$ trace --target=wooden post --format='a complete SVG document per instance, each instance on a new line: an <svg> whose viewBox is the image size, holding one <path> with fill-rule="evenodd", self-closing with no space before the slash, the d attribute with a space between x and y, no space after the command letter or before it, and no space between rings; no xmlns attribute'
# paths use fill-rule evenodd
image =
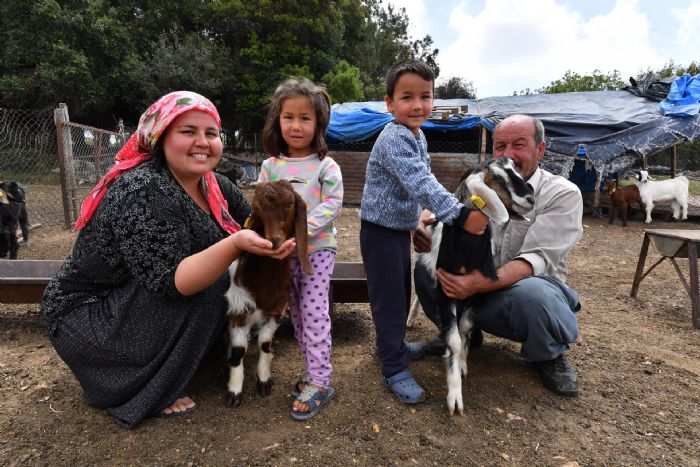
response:
<svg viewBox="0 0 700 467"><path fill-rule="evenodd" d="M695 329L700 329L700 290L698 282L697 257L698 257L697 248L697 244L689 240L688 247L689 271L690 289L689 291L691 300L692 316L692 322ZM674 147L674 154L675 152L675 145Z"/></svg>
<svg viewBox="0 0 700 467"><path fill-rule="evenodd" d="M600 188L602 181L602 176L603 172L601 171L596 170L596 181L594 190L594 207L599 209L600 205Z"/></svg>
<svg viewBox="0 0 700 467"><path fill-rule="evenodd" d="M66 228L70 229L75 211L75 207L72 193L75 188L75 175L73 155L73 146L71 133L68 125L69 121L68 109L65 103L60 103L58 108L54 109L54 119L56 127L59 165L63 206L64 210L64 219Z"/></svg>
<svg viewBox="0 0 700 467"><path fill-rule="evenodd" d="M650 241L649 234L645 233L643 241L641 248L637 266L630 295L631 297L635 298L637 294L639 287L641 281L643 277L644 267Z"/></svg>
<svg viewBox="0 0 700 467"><path fill-rule="evenodd" d="M480 164L486 161L487 138L487 135L488 131L482 124L481 129L481 139L480 143L479 162Z"/></svg>

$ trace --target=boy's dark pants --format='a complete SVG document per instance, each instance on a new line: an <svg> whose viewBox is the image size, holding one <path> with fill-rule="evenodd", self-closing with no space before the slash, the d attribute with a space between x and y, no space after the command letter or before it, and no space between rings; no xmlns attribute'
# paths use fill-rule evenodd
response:
<svg viewBox="0 0 700 467"><path fill-rule="evenodd" d="M410 231L390 229L362 219L360 231L360 247L367 278L370 305L376 333L376 344L381 362L381 372L384 377L389 377L407 368L410 362L405 344L406 323L410 301L411 285Z"/></svg>

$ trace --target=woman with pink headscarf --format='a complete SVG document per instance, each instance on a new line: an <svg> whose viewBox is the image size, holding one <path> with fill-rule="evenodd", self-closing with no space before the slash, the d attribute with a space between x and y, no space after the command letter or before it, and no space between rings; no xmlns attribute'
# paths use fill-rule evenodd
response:
<svg viewBox="0 0 700 467"><path fill-rule="evenodd" d="M271 243L250 230L239 229L252 209L241 192L227 179L212 172L222 156L223 146L220 136L221 122L214 104L199 94L181 90L162 97L143 113L136 132L117 155L115 166L101 179L83 203L75 228L79 231L73 251L46 290L41 311L54 347L81 383L88 405L106 408L119 424L130 429L148 417L182 415L194 409L196 403L184 392L204 355L222 332L225 321L225 291L228 286L227 266L243 251L283 258L295 247L291 239L273 251Z"/></svg>

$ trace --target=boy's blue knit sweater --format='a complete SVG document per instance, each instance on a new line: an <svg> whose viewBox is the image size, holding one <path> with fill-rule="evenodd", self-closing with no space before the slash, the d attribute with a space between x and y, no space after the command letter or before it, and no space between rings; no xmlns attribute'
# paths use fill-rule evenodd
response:
<svg viewBox="0 0 700 467"><path fill-rule="evenodd" d="M416 136L404 125L391 122L386 125L374 145L367 164L366 177L359 218L396 230L411 230L416 228L422 209L429 209L438 219L450 225L460 213L462 204L437 181L430 169L430 157L427 151L427 142L422 131Z"/></svg>

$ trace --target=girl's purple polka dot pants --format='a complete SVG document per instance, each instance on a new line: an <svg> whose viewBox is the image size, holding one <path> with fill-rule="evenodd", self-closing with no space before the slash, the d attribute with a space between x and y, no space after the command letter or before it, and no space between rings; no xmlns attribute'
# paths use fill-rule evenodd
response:
<svg viewBox="0 0 700 467"><path fill-rule="evenodd" d="M333 272L335 261L335 250L319 250L310 254L309 258L313 269L313 275L307 275L302 269L298 259L294 257L290 258L290 268L292 276L290 291L291 304L290 312L296 338L305 360L311 383L327 388L330 382L332 371L330 360L331 352L331 323L329 315L329 296L330 280Z"/></svg>

